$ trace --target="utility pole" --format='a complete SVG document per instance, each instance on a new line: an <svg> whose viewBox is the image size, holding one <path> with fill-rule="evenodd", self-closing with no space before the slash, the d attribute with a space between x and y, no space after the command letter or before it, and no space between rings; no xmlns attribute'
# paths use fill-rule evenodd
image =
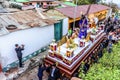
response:
<svg viewBox="0 0 120 80"><path fill-rule="evenodd" d="M73 27L73 31L75 28L75 24L76 18L77 6L78 0L76 0L76 1L75 5L76 4L74 11L74 18Z"/></svg>

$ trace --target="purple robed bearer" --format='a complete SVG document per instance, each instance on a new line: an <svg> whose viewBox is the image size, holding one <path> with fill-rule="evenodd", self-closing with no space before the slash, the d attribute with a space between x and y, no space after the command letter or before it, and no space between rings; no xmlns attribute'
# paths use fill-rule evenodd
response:
<svg viewBox="0 0 120 80"><path fill-rule="evenodd" d="M83 14L82 17L80 21L79 20L79 25L80 29L82 27L87 27L88 23L88 20L87 19Z"/></svg>
<svg viewBox="0 0 120 80"><path fill-rule="evenodd" d="M83 35L86 39L87 33L87 28L88 22L85 16L83 14L82 17L80 21L79 22L80 31L79 34L79 38L82 38Z"/></svg>

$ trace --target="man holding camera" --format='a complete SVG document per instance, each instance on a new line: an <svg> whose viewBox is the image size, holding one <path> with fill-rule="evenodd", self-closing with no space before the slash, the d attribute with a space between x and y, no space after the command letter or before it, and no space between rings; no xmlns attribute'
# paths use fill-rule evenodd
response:
<svg viewBox="0 0 120 80"><path fill-rule="evenodd" d="M15 44L15 51L16 51L19 62L19 67L23 67L22 62L22 52L24 49L24 45L19 46L18 44Z"/></svg>

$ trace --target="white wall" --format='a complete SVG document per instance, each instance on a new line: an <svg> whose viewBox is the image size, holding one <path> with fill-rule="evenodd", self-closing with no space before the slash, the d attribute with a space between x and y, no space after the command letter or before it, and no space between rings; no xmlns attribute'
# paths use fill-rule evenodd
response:
<svg viewBox="0 0 120 80"><path fill-rule="evenodd" d="M20 44L24 44L25 46L25 50L23 52L23 57L28 55L34 52L35 51L36 51L50 43L54 37L54 27L52 24L51 26L43 27L40 28L40 27L31 28L31 29L24 30L13 32L7 35L1 36L0 37L0 53L2 57L2 66L4 66L4 67L13 62L17 60L17 58L16 53L14 49L15 49L15 46L13 46L17 43Z"/></svg>
<svg viewBox="0 0 120 80"><path fill-rule="evenodd" d="M68 18L64 18L66 19L63 19L63 35L66 35L68 31Z"/></svg>

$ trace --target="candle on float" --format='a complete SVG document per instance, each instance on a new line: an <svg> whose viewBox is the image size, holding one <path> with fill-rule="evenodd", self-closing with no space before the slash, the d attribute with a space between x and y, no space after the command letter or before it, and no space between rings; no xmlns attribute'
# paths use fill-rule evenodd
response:
<svg viewBox="0 0 120 80"><path fill-rule="evenodd" d="M59 43L58 52L60 55L60 47L61 43Z"/></svg>
<svg viewBox="0 0 120 80"><path fill-rule="evenodd" d="M57 67L59 64L58 62L55 63Z"/></svg>
<svg viewBox="0 0 120 80"><path fill-rule="evenodd" d="M69 39L67 39L66 48L68 48L69 44Z"/></svg>
<svg viewBox="0 0 120 80"><path fill-rule="evenodd" d="M90 39L90 34L89 32L86 38L86 42L88 42Z"/></svg>
<svg viewBox="0 0 120 80"><path fill-rule="evenodd" d="M58 52L60 55L60 45L59 48Z"/></svg>
<svg viewBox="0 0 120 80"><path fill-rule="evenodd" d="M93 24L93 28L96 29L96 25L94 21Z"/></svg>

